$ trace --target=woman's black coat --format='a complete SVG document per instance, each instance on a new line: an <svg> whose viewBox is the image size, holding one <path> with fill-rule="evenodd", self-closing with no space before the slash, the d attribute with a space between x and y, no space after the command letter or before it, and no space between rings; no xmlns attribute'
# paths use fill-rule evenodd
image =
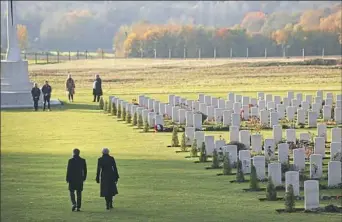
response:
<svg viewBox="0 0 342 222"><path fill-rule="evenodd" d="M93 95L100 96L104 95L103 94L102 89L102 82L101 78L97 78L95 81L95 87L93 89Z"/></svg>
<svg viewBox="0 0 342 222"><path fill-rule="evenodd" d="M114 196L119 193L118 192L116 184L119 178L118 170L117 169L115 159L111 156L104 154L103 156L98 159L97 173L96 180L99 184L100 181L100 196L103 197L110 196Z"/></svg>

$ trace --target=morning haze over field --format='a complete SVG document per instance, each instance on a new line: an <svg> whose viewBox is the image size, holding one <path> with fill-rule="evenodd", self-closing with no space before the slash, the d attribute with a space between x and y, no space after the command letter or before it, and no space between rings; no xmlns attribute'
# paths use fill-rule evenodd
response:
<svg viewBox="0 0 342 222"><path fill-rule="evenodd" d="M126 1L71 2L67 1L13 1L11 12L11 1L1 1L1 221L171 221L252 221L342 221L341 169L342 152L341 3L330 1L313 2L257 1L173 2L151 1L132 2ZM82 200L73 200L73 190L78 195L82 186ZM74 148L80 149L80 157L86 160L87 172L83 171L84 165ZM118 191L111 208L109 197L116 193L115 187ZM118 174L112 162L105 148L115 160ZM34 82L39 86L31 91ZM34 101L38 104L35 112Z"/></svg>

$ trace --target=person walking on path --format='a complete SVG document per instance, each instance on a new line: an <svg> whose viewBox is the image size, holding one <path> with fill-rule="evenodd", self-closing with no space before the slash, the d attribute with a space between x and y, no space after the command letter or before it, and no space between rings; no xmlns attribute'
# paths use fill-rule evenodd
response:
<svg viewBox="0 0 342 222"><path fill-rule="evenodd" d="M118 171L116 165L115 159L111 156L109 154L109 149L105 148L104 148L102 152L103 156L98 159L97 171L96 180L97 183L100 183L100 197L105 197L106 205L106 209L108 210L113 207L113 196L117 195L118 193L117 184L119 177Z"/></svg>
<svg viewBox="0 0 342 222"><path fill-rule="evenodd" d="M69 74L67 79L66 82L66 90L68 94L68 98L69 102L73 102L75 91L75 82L72 78L70 74Z"/></svg>
<svg viewBox="0 0 342 222"><path fill-rule="evenodd" d="M38 109L38 102L40 98L41 91L38 87L38 84L36 83L34 83L34 85L31 91L32 96L34 103L34 110L37 111Z"/></svg>
<svg viewBox="0 0 342 222"><path fill-rule="evenodd" d="M66 181L69 185L70 197L72 204L72 211L76 211L74 210L80 211L81 205L83 186L84 181L86 180L87 174L87 169L86 160L80 157L80 150L76 148L76 149L73 150L73 158L69 159L67 168ZM76 190L77 200L75 200L75 192Z"/></svg>
<svg viewBox="0 0 342 222"><path fill-rule="evenodd" d="M103 95L102 88L102 81L98 74L95 77L95 81L93 83L93 95L94 97L93 102L97 101L98 103L100 99L101 98L99 97Z"/></svg>
<svg viewBox="0 0 342 222"><path fill-rule="evenodd" d="M46 104L47 103L48 105L48 111L51 111L50 106L50 100L52 91L52 87L48 84L48 81L45 81L45 85L43 86L41 92L42 90L44 101L43 109L45 112Z"/></svg>

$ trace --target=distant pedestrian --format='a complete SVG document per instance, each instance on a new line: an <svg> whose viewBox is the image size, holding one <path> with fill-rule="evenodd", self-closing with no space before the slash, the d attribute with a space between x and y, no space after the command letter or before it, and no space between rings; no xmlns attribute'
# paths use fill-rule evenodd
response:
<svg viewBox="0 0 342 222"><path fill-rule="evenodd" d="M43 109L45 112L46 104L47 103L48 105L48 111L51 111L50 106L50 100L52 91L52 87L48 84L48 81L45 81L45 85L43 86L41 92L42 90L44 101Z"/></svg>
<svg viewBox="0 0 342 222"><path fill-rule="evenodd" d="M66 90L68 94L68 98L69 102L73 102L75 91L75 83L70 74L69 74L67 79L66 82Z"/></svg>
<svg viewBox="0 0 342 222"><path fill-rule="evenodd" d="M98 160L97 170L96 181L98 183L100 183L100 195L101 197L105 197L106 205L106 209L108 210L113 207L113 196L118 195L117 184L119 177L118 171L116 165L115 159L111 156L109 154L109 149L105 148L104 148L102 152L104 154Z"/></svg>
<svg viewBox="0 0 342 222"><path fill-rule="evenodd" d="M34 108L36 112L38 109L38 102L40 98L41 91L38 87L38 84L36 83L34 83L34 85L31 91L32 96L34 103Z"/></svg>
<svg viewBox="0 0 342 222"><path fill-rule="evenodd" d="M100 99L101 98L99 97L103 95L102 88L102 81L98 74L95 77L95 81L93 83L93 95L94 97L93 102L97 101L98 103Z"/></svg>
<svg viewBox="0 0 342 222"><path fill-rule="evenodd" d="M87 167L85 159L81 158L80 155L80 150L78 149L74 149L73 152L73 158L69 159L67 168L66 181L69 185L70 197L72 204L72 211L76 211L74 210L80 211L81 205L83 186L84 181L86 180L87 174ZM75 192L76 190L77 200L75 200Z"/></svg>

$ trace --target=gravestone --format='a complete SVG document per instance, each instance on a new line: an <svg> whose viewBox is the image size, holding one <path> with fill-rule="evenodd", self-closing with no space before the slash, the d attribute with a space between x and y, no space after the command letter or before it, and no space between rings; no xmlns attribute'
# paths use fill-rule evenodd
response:
<svg viewBox="0 0 342 222"><path fill-rule="evenodd" d="M200 103L204 103L205 101L204 100L204 96L206 95L202 94L199 94L199 96L198 100Z"/></svg>
<svg viewBox="0 0 342 222"><path fill-rule="evenodd" d="M179 96L175 96L174 99L174 106L179 106L181 101L181 97Z"/></svg>
<svg viewBox="0 0 342 222"><path fill-rule="evenodd" d="M314 140L314 152L315 154L319 154L323 156L321 157L325 157L325 138L323 137L315 137Z"/></svg>
<svg viewBox="0 0 342 222"><path fill-rule="evenodd" d="M206 151L207 155L212 155L214 150L215 145L214 140L214 136L205 136L204 140L205 140Z"/></svg>
<svg viewBox="0 0 342 222"><path fill-rule="evenodd" d="M231 124L231 117L232 111L230 110L224 110L223 113L223 126L230 126Z"/></svg>
<svg viewBox="0 0 342 222"><path fill-rule="evenodd" d="M334 119L337 125L338 124L342 124L342 108L340 107L335 107L334 110Z"/></svg>
<svg viewBox="0 0 342 222"><path fill-rule="evenodd" d="M199 106L199 111L204 114L207 115L207 105L204 103L200 103Z"/></svg>
<svg viewBox="0 0 342 222"><path fill-rule="evenodd" d="M248 150L240 150L239 153L239 160L241 161L242 165L242 171L244 174L248 174L251 173L251 160L250 151Z"/></svg>
<svg viewBox="0 0 342 222"><path fill-rule="evenodd" d="M258 100L255 98L251 98L250 100L250 104L255 107L258 105Z"/></svg>
<svg viewBox="0 0 342 222"><path fill-rule="evenodd" d="M175 95L169 95L168 98L168 103L172 106L176 105L175 104L174 101Z"/></svg>
<svg viewBox="0 0 342 222"><path fill-rule="evenodd" d="M242 95L235 95L235 101L236 103L240 103L241 105L242 99Z"/></svg>
<svg viewBox="0 0 342 222"><path fill-rule="evenodd" d="M332 142L330 145L330 160L332 161L336 161L341 159L342 155L342 143L340 142Z"/></svg>
<svg viewBox="0 0 342 222"><path fill-rule="evenodd" d="M263 110L266 109L266 101L264 100L258 100L258 106L259 110Z"/></svg>
<svg viewBox="0 0 342 222"><path fill-rule="evenodd" d="M179 114L178 118L178 122L181 124L185 124L186 120L186 118L185 114L186 110L184 109L179 109L178 112L178 116Z"/></svg>
<svg viewBox="0 0 342 222"><path fill-rule="evenodd" d="M273 137L273 138L276 144L278 144L281 140L282 142L282 126L280 125L273 125L273 131L272 129Z"/></svg>
<svg viewBox="0 0 342 222"><path fill-rule="evenodd" d="M194 101L192 100L186 100L185 105L186 103L186 109L189 111L193 111L193 106L192 106Z"/></svg>
<svg viewBox="0 0 342 222"><path fill-rule="evenodd" d="M308 116L308 126L311 127L316 127L317 125L317 112L313 111L309 111Z"/></svg>
<svg viewBox="0 0 342 222"><path fill-rule="evenodd" d="M148 123L151 129L152 128L153 128L155 124L155 112L149 112L148 115Z"/></svg>
<svg viewBox="0 0 342 222"><path fill-rule="evenodd" d="M310 106L312 104L313 96L311 95L306 95L305 100Z"/></svg>
<svg viewBox="0 0 342 222"><path fill-rule="evenodd" d="M240 127L240 115L236 113L232 113L231 116L231 120L232 118L231 122L232 126L235 126Z"/></svg>
<svg viewBox="0 0 342 222"><path fill-rule="evenodd" d="M262 152L262 138L261 134L255 134L251 135L251 141L252 149L253 151L259 153L257 152Z"/></svg>
<svg viewBox="0 0 342 222"><path fill-rule="evenodd" d="M164 120L162 115L156 115L155 118L155 125L160 125L164 126Z"/></svg>
<svg viewBox="0 0 342 222"><path fill-rule="evenodd" d="M288 192L288 186L290 185L294 186L293 187L294 196L299 196L300 192L299 187L299 172L297 171L287 171L285 174L285 191Z"/></svg>
<svg viewBox="0 0 342 222"><path fill-rule="evenodd" d="M314 154L310 155L310 178L313 179L318 179L322 177L322 155L318 154Z"/></svg>
<svg viewBox="0 0 342 222"><path fill-rule="evenodd" d="M212 105L211 104L211 96L205 95L204 99L204 103L208 106Z"/></svg>
<svg viewBox="0 0 342 222"><path fill-rule="evenodd" d="M228 97L227 98L229 102L230 100L233 104L235 101L235 94L231 92L229 94L228 92Z"/></svg>
<svg viewBox="0 0 342 222"><path fill-rule="evenodd" d="M145 97L144 95L139 95L138 100L139 105L142 106L143 106Z"/></svg>
<svg viewBox="0 0 342 222"><path fill-rule="evenodd" d="M222 152L223 151L222 147L224 147L226 145L225 140L216 140L215 143L215 148L218 152Z"/></svg>
<svg viewBox="0 0 342 222"><path fill-rule="evenodd" d="M218 108L225 109L226 109L226 107L225 100L223 99L219 99L218 102Z"/></svg>
<svg viewBox="0 0 342 222"><path fill-rule="evenodd" d="M269 101L268 103L267 101L267 110L275 110L276 105L273 101Z"/></svg>
<svg viewBox="0 0 342 222"><path fill-rule="evenodd" d="M148 108L150 111L153 110L154 107L153 106L155 100L153 99L148 99Z"/></svg>
<svg viewBox="0 0 342 222"><path fill-rule="evenodd" d="M294 120L295 114L297 108L294 106L290 106L286 108L286 114L288 121L290 121Z"/></svg>
<svg viewBox="0 0 342 222"><path fill-rule="evenodd" d="M234 113L239 114L240 116L241 104L242 103L236 102L233 104L233 109Z"/></svg>
<svg viewBox="0 0 342 222"><path fill-rule="evenodd" d="M255 117L259 118L259 111L258 107L251 107L251 117Z"/></svg>
<svg viewBox="0 0 342 222"><path fill-rule="evenodd" d="M302 103L301 102L303 101L303 94L301 93L297 93L296 98L298 102L298 105Z"/></svg>
<svg viewBox="0 0 342 222"><path fill-rule="evenodd" d="M198 130L202 130L202 114L198 113L195 113L193 116L194 124L195 129Z"/></svg>
<svg viewBox="0 0 342 222"><path fill-rule="evenodd" d="M260 113L260 124L264 126L269 127L269 111L268 111L264 109L265 110L261 110Z"/></svg>
<svg viewBox="0 0 342 222"><path fill-rule="evenodd" d="M268 179L272 178L272 181L275 187L282 185L281 175L282 177L281 170L281 164L279 163L269 163L268 166Z"/></svg>
<svg viewBox="0 0 342 222"><path fill-rule="evenodd" d="M134 116L134 114L135 114L138 107L137 105L133 105L132 104L131 109L130 111L132 116Z"/></svg>
<svg viewBox="0 0 342 222"><path fill-rule="evenodd" d="M285 117L285 105L281 104L277 104L277 111L279 119L284 119Z"/></svg>
<svg viewBox="0 0 342 222"><path fill-rule="evenodd" d="M230 142L239 142L239 127L237 126L230 126L229 134L230 136Z"/></svg>
<svg viewBox="0 0 342 222"><path fill-rule="evenodd" d="M265 178L265 157L263 156L254 156L253 159L253 164L256 170L257 178L260 180L264 180Z"/></svg>
<svg viewBox="0 0 342 222"><path fill-rule="evenodd" d="M248 130L241 130L239 133L239 142L244 144L248 150L250 147L250 131Z"/></svg>
<svg viewBox="0 0 342 222"><path fill-rule="evenodd" d="M185 127L186 144L187 145L192 145L192 144L194 140L195 132L195 128L193 127Z"/></svg>
<svg viewBox="0 0 342 222"><path fill-rule="evenodd" d="M318 90L317 92L316 90L316 97L319 97L323 98L323 91L322 90Z"/></svg>
<svg viewBox="0 0 342 222"><path fill-rule="evenodd" d="M341 178L341 173L342 175L341 168L341 162L339 161L330 161L328 164L328 187L335 187L342 183Z"/></svg>
<svg viewBox="0 0 342 222"><path fill-rule="evenodd" d="M298 126L300 124L305 124L306 120L305 115L305 110L303 109L298 109L297 112L297 122Z"/></svg>
<svg viewBox="0 0 342 222"><path fill-rule="evenodd" d="M207 120L209 121L213 121L214 119L214 107L212 106L207 106Z"/></svg>
<svg viewBox="0 0 342 222"><path fill-rule="evenodd" d="M179 112L179 107L172 107L172 121L176 123L180 122L179 121L179 114L178 110Z"/></svg>
<svg viewBox="0 0 342 222"><path fill-rule="evenodd" d="M342 94L337 94L336 97L336 102L338 100L342 100Z"/></svg>
<svg viewBox="0 0 342 222"><path fill-rule="evenodd" d="M289 100L290 102L293 98L294 100L294 92L292 91L288 91L287 96L287 97Z"/></svg>
<svg viewBox="0 0 342 222"><path fill-rule="evenodd" d="M320 137L324 137L326 141L327 137L327 125L324 123L320 123L322 124L317 124L317 136Z"/></svg>
<svg viewBox="0 0 342 222"><path fill-rule="evenodd" d="M303 141L308 142L311 140L310 134L308 133L300 133L300 137L299 140L303 142Z"/></svg>
<svg viewBox="0 0 342 222"><path fill-rule="evenodd" d="M142 109L142 113L143 121L145 121L148 117L149 110L148 109L144 109L143 111Z"/></svg>
<svg viewBox="0 0 342 222"><path fill-rule="evenodd" d="M314 104L315 102L318 106L318 109L321 110L322 108L322 104L323 100L322 97L315 97L315 101Z"/></svg>
<svg viewBox="0 0 342 222"><path fill-rule="evenodd" d="M265 101L266 99L266 104L269 102L273 101L273 95L271 94L266 94L266 98Z"/></svg>
<svg viewBox="0 0 342 222"><path fill-rule="evenodd" d="M237 145L226 145L222 147L222 148L224 152L229 152L229 156L231 163L232 166L235 166L237 163L238 156L237 155Z"/></svg>
<svg viewBox="0 0 342 222"><path fill-rule="evenodd" d="M192 111L186 111L186 126L189 127L193 127L194 123L193 116L194 118L194 115Z"/></svg>
<svg viewBox="0 0 342 222"><path fill-rule="evenodd" d="M200 111L200 107L199 109L200 106L200 103L197 101L193 101L192 107L194 112L199 112Z"/></svg>
<svg viewBox="0 0 342 222"><path fill-rule="evenodd" d="M299 107L299 101L296 99L292 99L291 102L291 106L293 106L297 108Z"/></svg>
<svg viewBox="0 0 342 222"><path fill-rule="evenodd" d="M136 111L138 115L142 115L142 111L145 109L142 107L137 107Z"/></svg>
<svg viewBox="0 0 342 222"><path fill-rule="evenodd" d="M304 204L305 210L311 210L319 208L319 181L313 180L306 180L308 181L304 181Z"/></svg>
<svg viewBox="0 0 342 222"><path fill-rule="evenodd" d="M333 99L333 93L331 92L327 92L326 95L326 99Z"/></svg>
<svg viewBox="0 0 342 222"><path fill-rule="evenodd" d="M323 107L323 120L326 121L330 120L331 118L331 106L325 105Z"/></svg>
<svg viewBox="0 0 342 222"><path fill-rule="evenodd" d="M168 104L165 105L165 109L166 115L170 118L172 118L172 114L173 106Z"/></svg>
<svg viewBox="0 0 342 222"><path fill-rule="evenodd" d="M159 103L159 112L162 116L163 115L167 114L166 109L166 104L164 103Z"/></svg>
<svg viewBox="0 0 342 222"><path fill-rule="evenodd" d="M218 99L216 97L212 97L211 100L211 106L215 107L213 108L218 108Z"/></svg>
<svg viewBox="0 0 342 222"><path fill-rule="evenodd" d="M153 108L154 112L159 114L160 112L159 108L160 102L158 101L154 101Z"/></svg>
<svg viewBox="0 0 342 222"><path fill-rule="evenodd" d="M242 116L244 120L248 120L249 118L249 105L244 105L242 108L243 112L243 116Z"/></svg>
<svg viewBox="0 0 342 222"><path fill-rule="evenodd" d="M246 96L243 96L242 99L242 105L244 106L248 106L250 102L250 98Z"/></svg>
<svg viewBox="0 0 342 222"><path fill-rule="evenodd" d="M332 128L331 131L331 142L342 142L342 128Z"/></svg>
<svg viewBox="0 0 342 222"><path fill-rule="evenodd" d="M285 132L286 136L286 140L287 142L291 142L296 143L296 133L295 129L286 129Z"/></svg>
<svg viewBox="0 0 342 222"><path fill-rule="evenodd" d="M341 108L342 106L342 100L336 100L336 107L337 107Z"/></svg>
<svg viewBox="0 0 342 222"><path fill-rule="evenodd" d="M283 164L284 164L288 163L289 155L289 144L287 143L281 143L279 144L278 145L278 161Z"/></svg>
<svg viewBox="0 0 342 222"><path fill-rule="evenodd" d="M319 105L317 103L313 103L311 106L311 111L316 113L317 115L317 117L320 113Z"/></svg>
<svg viewBox="0 0 342 222"><path fill-rule="evenodd" d="M276 108L278 104L281 104L281 97L279 96L274 96L274 100L275 106Z"/></svg>
<svg viewBox="0 0 342 222"><path fill-rule="evenodd" d="M180 105L183 109L186 105L186 99L181 97L180 98Z"/></svg>
<svg viewBox="0 0 342 222"><path fill-rule="evenodd" d="M144 100L143 107L147 109L148 107L149 102L149 98L147 97L145 97Z"/></svg>
<svg viewBox="0 0 342 222"><path fill-rule="evenodd" d="M329 98L328 97L325 101L325 105L332 107L333 103L333 99Z"/></svg>
<svg viewBox="0 0 342 222"><path fill-rule="evenodd" d="M310 104L306 101L302 101L301 103L301 107L304 111L305 110L306 113L310 108Z"/></svg>
<svg viewBox="0 0 342 222"><path fill-rule="evenodd" d="M200 150L202 146L202 143L205 142L205 133L202 131L195 131L194 133L194 137L196 140L197 145L197 149Z"/></svg>
<svg viewBox="0 0 342 222"><path fill-rule="evenodd" d="M279 121L278 122L279 118L278 113L276 112L271 112L270 115L270 127L273 127L274 125L278 125Z"/></svg>
<svg viewBox="0 0 342 222"><path fill-rule="evenodd" d="M286 97L284 97L283 100L283 104L285 107L286 110L286 107L290 106L290 100Z"/></svg>
<svg viewBox="0 0 342 222"><path fill-rule="evenodd" d="M257 92L257 99L260 100L264 100L265 98L265 96L264 92Z"/></svg>
<svg viewBox="0 0 342 222"><path fill-rule="evenodd" d="M215 121L217 124L221 124L223 121L223 109L219 108L215 108L214 111L214 115Z"/></svg>
<svg viewBox="0 0 342 222"><path fill-rule="evenodd" d="M275 145L276 147L274 140L272 139L265 139L264 142L264 154L267 160L270 160L275 158Z"/></svg>
<svg viewBox="0 0 342 222"><path fill-rule="evenodd" d="M233 110L233 106L234 102L232 101L225 101L225 108L228 110Z"/></svg>
<svg viewBox="0 0 342 222"><path fill-rule="evenodd" d="M305 168L305 153L304 149L298 148L300 149L293 149L293 159L294 165L297 171L298 170L304 170Z"/></svg>

